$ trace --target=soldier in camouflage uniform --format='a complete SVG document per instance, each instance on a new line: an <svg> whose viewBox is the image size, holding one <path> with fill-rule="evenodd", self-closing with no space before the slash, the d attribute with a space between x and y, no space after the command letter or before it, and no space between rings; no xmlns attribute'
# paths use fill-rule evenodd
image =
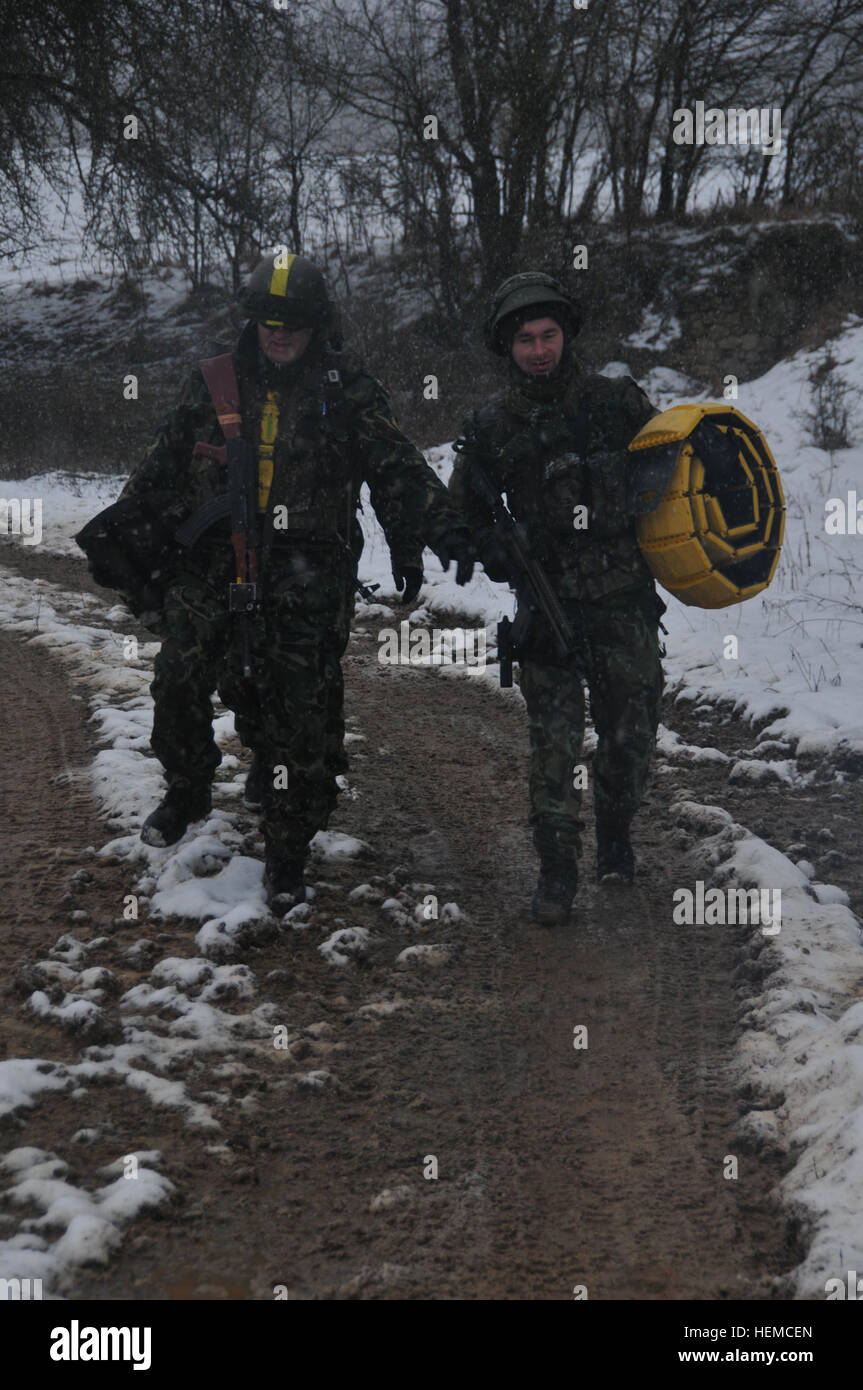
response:
<svg viewBox="0 0 863 1390"><path fill-rule="evenodd" d="M261 567L263 606L249 621L252 678L245 677L234 620L227 611L226 586L235 578L229 519L216 523L183 553L178 545L159 625L163 644L155 662L152 747L165 768L168 794L146 822L141 836L149 845L170 845L211 809L210 786L221 757L212 733L212 690L235 712L238 735L255 750L260 768L268 901L280 911L304 899L303 867L311 838L327 824L337 798L337 777L346 771L341 656L347 644L362 536L355 512L364 479L390 547L395 575L414 595L420 584L423 544L435 550L445 568L456 559L458 583L468 582L474 562L467 528L432 469L398 428L382 384L332 351L332 309L321 272L302 256L270 257L255 270L240 301L250 318L233 354L241 402L242 433L258 459L258 507L262 522ZM221 446L223 436L203 374L195 368L158 434L121 494L122 499L174 491L190 514L226 490L225 467L214 458L192 456L196 441Z"/></svg>
<svg viewBox="0 0 863 1390"><path fill-rule="evenodd" d="M579 324L577 310L560 283L540 272L530 272L509 278L498 290L485 332L488 346L508 360L508 384L503 392L465 422L450 486L451 499L467 518L480 556L491 579L509 579L508 565L496 542L490 509L471 484L471 465L477 459L526 529L532 552L544 569L577 635L577 648L570 660L559 658L541 614L534 618L520 661L520 685L527 705L530 737L530 821L542 871L531 908L535 919L549 925L567 921L577 886L580 846L580 778L574 775L581 758L585 726L583 680L587 681L598 742L593 768L599 880L631 883L635 869L629 827L643 794L655 740L663 681L657 627L664 608L637 544L633 519L626 513L627 445L655 411L632 378L588 374L571 349Z"/></svg>

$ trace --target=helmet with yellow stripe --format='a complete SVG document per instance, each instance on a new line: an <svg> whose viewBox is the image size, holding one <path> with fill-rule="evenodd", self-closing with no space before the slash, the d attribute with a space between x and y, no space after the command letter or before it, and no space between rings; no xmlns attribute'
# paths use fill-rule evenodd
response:
<svg viewBox="0 0 863 1390"><path fill-rule="evenodd" d="M290 329L308 327L327 328L332 320L332 307L322 272L308 259L281 248L259 263L238 295L238 303L248 316L270 327L283 326Z"/></svg>

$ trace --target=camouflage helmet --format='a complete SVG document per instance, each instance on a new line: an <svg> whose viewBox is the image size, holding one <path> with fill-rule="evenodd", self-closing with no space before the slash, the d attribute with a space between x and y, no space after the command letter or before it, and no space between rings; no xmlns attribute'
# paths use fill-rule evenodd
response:
<svg viewBox="0 0 863 1390"><path fill-rule="evenodd" d="M561 320L561 326L574 337L582 324L579 308L560 282L544 272L528 271L510 277L500 285L493 298L491 309L485 324L484 335L486 346L499 355L506 356L510 349L504 321L519 313L524 320L526 316L520 312L533 306L538 310L545 309L547 315ZM534 317L546 316L539 311Z"/></svg>
<svg viewBox="0 0 863 1390"><path fill-rule="evenodd" d="M332 308L322 272L308 258L282 250L267 257L259 263L238 295L238 303L248 316L270 326L300 327L327 327L332 320Z"/></svg>

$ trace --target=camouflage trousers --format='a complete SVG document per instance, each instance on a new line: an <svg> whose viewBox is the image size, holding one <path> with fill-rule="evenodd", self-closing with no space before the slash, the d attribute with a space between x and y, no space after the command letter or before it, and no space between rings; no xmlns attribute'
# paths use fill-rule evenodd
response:
<svg viewBox="0 0 863 1390"><path fill-rule="evenodd" d="M578 616L581 641L575 661L562 665L551 652L539 649L521 663L520 685L528 710L530 741L530 819L535 847L541 859L567 867L575 866L581 851L581 787L574 771L582 759L585 724L584 678L589 686L591 712L598 740L592 771L596 822L618 822L628 826L641 801L649 773L659 717L663 680L657 625L663 607L652 588L633 591L584 606Z"/></svg>
<svg viewBox="0 0 863 1390"><path fill-rule="evenodd" d="M348 770L344 749L343 684L340 660L348 639L354 580L339 561L331 568L314 570L301 563L278 583L265 587L262 610L248 621L252 678L245 677L238 621L226 612L226 585L212 585L196 578L172 587L166 599L162 645L154 663L152 748L165 769L168 784L209 785L222 757L213 737L213 690L234 714L238 737L259 756L263 767L262 826L268 858L304 860L310 839L327 824L338 797L337 776Z"/></svg>

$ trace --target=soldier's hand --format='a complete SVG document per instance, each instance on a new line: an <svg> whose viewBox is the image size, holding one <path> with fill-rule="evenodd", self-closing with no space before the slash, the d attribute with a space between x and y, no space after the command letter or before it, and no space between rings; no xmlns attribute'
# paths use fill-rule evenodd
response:
<svg viewBox="0 0 863 1390"><path fill-rule="evenodd" d="M469 536L465 533L456 531L447 533L439 539L433 548L441 563L444 571L448 571L451 560L455 560L457 565L456 581L460 586L468 583L472 576L476 557L476 551Z"/></svg>
<svg viewBox="0 0 863 1390"><path fill-rule="evenodd" d="M397 591L405 590L401 595L401 602L410 603L416 599L424 579L423 569L413 566L400 566L394 561L392 570L394 582Z"/></svg>

